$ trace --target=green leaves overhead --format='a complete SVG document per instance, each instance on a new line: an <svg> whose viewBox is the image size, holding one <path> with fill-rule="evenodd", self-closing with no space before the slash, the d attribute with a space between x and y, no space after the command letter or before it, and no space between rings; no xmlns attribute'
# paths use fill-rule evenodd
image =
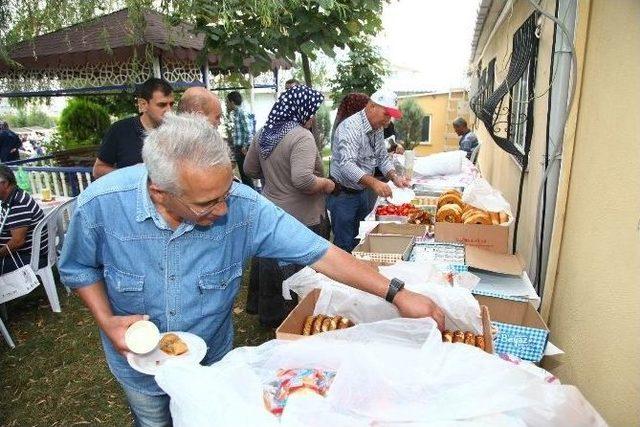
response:
<svg viewBox="0 0 640 427"><path fill-rule="evenodd" d="M313 60L319 50L332 57L334 48L354 47L361 36L374 35L381 29L381 17L383 6L388 0L162 0L0 0L0 52L6 52L6 46L14 42L26 39L126 7L134 11L149 8L167 14L170 22L184 21L195 24L197 31L204 33L206 48L221 58L220 66L228 70L246 66L254 74L271 69L273 57L294 61L296 53L303 53Z"/></svg>

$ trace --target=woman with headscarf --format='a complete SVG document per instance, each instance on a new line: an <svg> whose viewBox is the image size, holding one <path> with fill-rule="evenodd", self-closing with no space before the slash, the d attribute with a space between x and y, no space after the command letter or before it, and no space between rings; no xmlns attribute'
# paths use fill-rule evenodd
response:
<svg viewBox="0 0 640 427"><path fill-rule="evenodd" d="M313 118L325 98L321 93L303 85L296 85L282 94L272 108L265 125L256 135L246 155L244 166L245 173L252 178L262 178L264 182L262 194L268 199L304 224L319 235L328 239L330 234L330 228L325 205L325 195L334 191L334 183L323 176L322 162L313 135L308 128ZM258 311L261 323L270 326L274 326L280 323L288 313L282 294L282 281L302 268L295 265L279 266L276 260L259 259L259 294Z"/></svg>

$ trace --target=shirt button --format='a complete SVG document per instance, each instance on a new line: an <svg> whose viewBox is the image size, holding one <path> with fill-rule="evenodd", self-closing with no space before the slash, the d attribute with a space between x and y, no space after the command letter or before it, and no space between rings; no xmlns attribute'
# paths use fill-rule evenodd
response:
<svg viewBox="0 0 640 427"><path fill-rule="evenodd" d="M175 316L175 310L170 310L169 314L172 316Z"/></svg>
<svg viewBox="0 0 640 427"><path fill-rule="evenodd" d="M170 275L169 278L172 282L173 281L175 280L175 275Z"/></svg>

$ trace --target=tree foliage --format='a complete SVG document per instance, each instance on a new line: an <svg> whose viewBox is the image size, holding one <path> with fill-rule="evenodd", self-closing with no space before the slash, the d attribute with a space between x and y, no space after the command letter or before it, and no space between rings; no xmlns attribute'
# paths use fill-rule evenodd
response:
<svg viewBox="0 0 640 427"><path fill-rule="evenodd" d="M121 94L93 96L86 96L81 98L97 104L98 104L104 107L110 116L118 119L134 115L138 113L138 109L134 95L127 93L119 93Z"/></svg>
<svg viewBox="0 0 640 427"><path fill-rule="evenodd" d="M319 50L333 58L335 48L356 47L363 36L376 34L381 28L382 7L391 0L262 0L258 1L232 0L209 1L197 0L102 0L0 0L0 52L6 53L6 46L14 42L26 39L107 13L125 6L134 12L147 8L168 14L170 21L178 20L195 23L197 31L204 33L207 52L219 55L221 68L232 70L245 67L254 75L271 69L273 57L295 62L297 52L314 61Z"/></svg>
<svg viewBox="0 0 640 427"><path fill-rule="evenodd" d="M316 120L317 131L320 137L321 147L324 147L329 141L331 130L331 126L330 111L328 106L324 102L319 108L315 116Z"/></svg>
<svg viewBox="0 0 640 427"><path fill-rule="evenodd" d="M399 106L400 109L403 114L402 118L395 123L395 128L398 133L399 138L403 140L405 149L413 149L422 139L422 121L424 114L421 108L415 100L409 98L402 101Z"/></svg>
<svg viewBox="0 0 640 427"><path fill-rule="evenodd" d="M360 92L371 95L382 86L383 79L388 73L388 65L386 60L382 58L378 50L367 41L362 41L357 45L358 47L351 50L347 59L338 64L335 78L331 80L331 95L334 105L339 105L343 97L347 94L354 92Z"/></svg>
<svg viewBox="0 0 640 427"><path fill-rule="evenodd" d="M76 98L69 101L67 105L61 114L58 126L58 132L63 142L64 148L70 148L78 146L91 145L99 144L102 137L110 125L110 119L107 110L102 106L93 102L83 99Z"/></svg>
<svg viewBox="0 0 640 427"><path fill-rule="evenodd" d="M55 119L49 116L43 111L36 108L32 108L28 110L24 108L20 108L14 113L6 114L1 116L1 120L6 121L11 128L22 127L38 126L46 128L50 128L55 126Z"/></svg>

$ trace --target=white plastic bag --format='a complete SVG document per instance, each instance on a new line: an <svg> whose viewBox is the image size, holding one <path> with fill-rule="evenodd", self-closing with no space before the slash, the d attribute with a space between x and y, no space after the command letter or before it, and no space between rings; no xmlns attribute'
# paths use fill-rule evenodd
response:
<svg viewBox="0 0 640 427"><path fill-rule="evenodd" d="M506 212L509 216L509 222L501 225L510 225L513 220L513 216L510 205L500 192L492 187L484 178L478 178L465 187L462 198L463 202L464 202L480 209L491 212Z"/></svg>
<svg viewBox="0 0 640 427"><path fill-rule="evenodd" d="M443 343L435 324L431 319L393 319L326 333L296 341L271 341L258 347L235 349L212 367L161 366L156 381L171 397L171 409L175 426L220 426L385 425L478 425L521 426L525 425L548 426L564 425L601 426L607 425L576 388L547 382L545 374L541 375L467 345ZM272 380L278 369L313 368L335 371L336 376L325 398L293 399L279 420L265 409L262 397L263 385Z"/></svg>
<svg viewBox="0 0 640 427"><path fill-rule="evenodd" d="M449 151L416 158L413 169L415 174L425 177L441 175L453 175L462 173L463 159L466 159L466 152L458 150L459 151Z"/></svg>

